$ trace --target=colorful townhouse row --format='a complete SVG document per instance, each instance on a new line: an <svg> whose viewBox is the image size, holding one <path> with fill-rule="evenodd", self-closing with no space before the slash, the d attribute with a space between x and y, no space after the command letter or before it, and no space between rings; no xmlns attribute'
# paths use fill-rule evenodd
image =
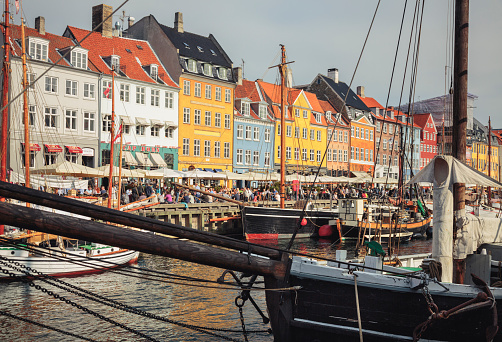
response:
<svg viewBox="0 0 502 342"><path fill-rule="evenodd" d="M383 106L373 98L364 96L364 87L358 87L357 94L338 78L338 69L329 69L327 75L317 74L309 85L298 87L287 86L285 127L281 127L280 86L259 80L251 81L243 79L241 68L234 68L232 62L213 35L207 37L185 31L182 13L176 13L173 28L160 24L152 14L136 22L129 21L127 30L112 26L111 17L94 32L68 26L62 36L46 33L44 17L37 17L34 29L26 29L26 41L29 58L30 160L34 168L66 160L93 167L109 164L110 158L110 142L118 143L118 136L111 137L112 97L115 101L115 127L122 132L124 166L130 168L152 168L165 167L182 170L190 169L271 172L279 171L281 148L286 148L286 173L311 173L321 166L321 173L336 176L364 173L397 179L402 168L405 181L421 169L438 153L436 126L430 114L415 114L413 118L399 110ZM21 98L17 98L11 107L9 163L13 170L21 172L24 147ZM11 25L12 65L11 99L21 91L21 31L19 26ZM92 28L112 13L111 6L99 5L92 8ZM280 144L280 134L286 134L286 146ZM399 158L401 148L405 149L404 158ZM79 46L75 45L89 35ZM47 71L41 79L33 82Z"/></svg>

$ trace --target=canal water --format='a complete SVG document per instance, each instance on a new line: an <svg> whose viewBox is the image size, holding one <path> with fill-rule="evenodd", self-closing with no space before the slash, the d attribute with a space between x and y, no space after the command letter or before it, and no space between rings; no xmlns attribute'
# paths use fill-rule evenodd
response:
<svg viewBox="0 0 502 342"><path fill-rule="evenodd" d="M168 274L173 274L214 281L220 276L223 270L153 255L141 254L137 264L130 267L124 267L118 272L110 272L73 278L62 278L64 281L127 305L167 318L175 322L218 329L235 330L236 332L213 332L238 341L244 341L239 311L234 302L239 291L214 288L219 286L210 283L192 282L192 286L184 285L185 281L172 279ZM33 287L21 282L0 283L0 310L91 339L101 341L142 341L146 339L54 298ZM35 281L41 286L77 303L82 306L160 341L223 341L224 339L170 323L132 314L79 297L72 293L47 285L40 281ZM0 314L0 341L78 341L78 338L65 335L9 317ZM354 255L354 245L349 242L334 244L330 241L308 239L296 241L293 250L323 257L334 258L336 249L348 249L349 257ZM267 331L269 324L264 324L257 312L248 300L243 307L243 314L245 326L248 331L257 331L248 335L249 341L269 342L274 339ZM431 248L430 240L415 240L401 246L401 254L421 253L430 252ZM147 276L146 269L162 272L161 281L129 276L133 267L139 268L141 277ZM266 308L263 291L255 291L252 295L259 307L266 313ZM284 248L286 242L274 246ZM228 274L226 280L231 280Z"/></svg>

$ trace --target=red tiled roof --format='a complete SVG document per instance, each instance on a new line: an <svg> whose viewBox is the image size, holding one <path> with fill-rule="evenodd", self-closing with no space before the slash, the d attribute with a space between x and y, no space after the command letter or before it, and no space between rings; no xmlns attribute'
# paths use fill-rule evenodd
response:
<svg viewBox="0 0 502 342"><path fill-rule="evenodd" d="M239 99L242 98L249 98L252 102L256 102L261 101L261 99L259 95L258 90L254 81L244 80L243 80L241 85L237 85L236 89L235 90L235 98Z"/></svg>
<svg viewBox="0 0 502 342"><path fill-rule="evenodd" d="M129 38L117 37L103 37L99 32L92 32L80 45L89 51L88 54L89 61L95 65L99 72L106 74L111 75L111 70L102 58L105 58L114 55L120 56L121 71L128 77L132 79L157 84L145 71L142 67L152 64L158 65L158 76L169 86L178 87L164 68L147 41L138 40ZM79 41L85 37L90 31L69 26L66 29ZM126 51L127 48L130 52Z"/></svg>
<svg viewBox="0 0 502 342"><path fill-rule="evenodd" d="M431 115L430 113L423 113L419 114L415 114L413 115L414 123L418 125L420 128L424 129L428 120Z"/></svg>
<svg viewBox="0 0 502 342"><path fill-rule="evenodd" d="M362 97L358 95L358 96L365 105L369 108L375 108L384 109L384 107L372 97Z"/></svg>

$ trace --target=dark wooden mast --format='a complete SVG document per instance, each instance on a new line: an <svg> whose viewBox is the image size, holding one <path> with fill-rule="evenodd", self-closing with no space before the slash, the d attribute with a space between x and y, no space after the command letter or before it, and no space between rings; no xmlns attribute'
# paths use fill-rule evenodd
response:
<svg viewBox="0 0 502 342"><path fill-rule="evenodd" d="M286 149L286 125L285 120L286 114L285 110L286 102L285 98L287 93L285 81L286 65L285 47L281 44L281 50L282 54L281 63L279 66L279 69L281 77L281 136L280 173L280 208L283 209L285 208L285 171Z"/></svg>
<svg viewBox="0 0 502 342"><path fill-rule="evenodd" d="M114 88L114 84L115 66L112 66L112 83L111 87L112 107L111 119L110 134L110 169L108 189L108 208L111 208L113 199L112 195L113 189L113 179L114 157L113 159L114 151L114 140L115 128L114 130L115 124L115 117Z"/></svg>
<svg viewBox="0 0 502 342"><path fill-rule="evenodd" d="M469 15L469 0L456 0L455 9L455 35L454 58L454 83L453 106L453 120L452 155L465 164L466 160L466 139L467 117L467 100L468 78L468 37ZM465 210L465 183L455 183L453 196L454 198L454 213ZM453 280L457 283L463 283L465 268L465 260L455 260ZM454 219L454 233L456 223Z"/></svg>
<svg viewBox="0 0 502 342"><path fill-rule="evenodd" d="M25 29L24 20L22 19L21 27L22 33L21 35L22 39L22 58L23 80L23 111L24 133L25 146L24 151L25 163L24 161L25 175L25 186L30 188L30 143L29 124L28 101L28 94L27 89L28 85L27 78L26 52L25 35ZM29 208L30 203L25 203Z"/></svg>
<svg viewBox="0 0 502 342"><path fill-rule="evenodd" d="M492 151L491 142L491 118L489 115L489 120L488 139L488 176L491 177L491 167L492 169L491 160ZM488 187L488 205L491 206L491 187Z"/></svg>

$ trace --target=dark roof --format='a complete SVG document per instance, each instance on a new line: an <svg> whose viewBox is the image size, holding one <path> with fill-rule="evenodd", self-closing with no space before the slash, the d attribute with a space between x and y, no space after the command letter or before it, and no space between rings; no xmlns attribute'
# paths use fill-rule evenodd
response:
<svg viewBox="0 0 502 342"><path fill-rule="evenodd" d="M230 68L232 67L232 62L221 48L213 35L206 37L185 31L181 33L174 29L159 23L161 28L173 44L179 51L179 56L191 58L200 61L209 62L209 63Z"/></svg>
<svg viewBox="0 0 502 342"><path fill-rule="evenodd" d="M350 89L346 83L340 81L337 83L332 79L323 75L318 75L343 99L341 100L345 99L348 91L349 94L346 100L346 105L357 109L369 112L371 111L357 95Z"/></svg>

